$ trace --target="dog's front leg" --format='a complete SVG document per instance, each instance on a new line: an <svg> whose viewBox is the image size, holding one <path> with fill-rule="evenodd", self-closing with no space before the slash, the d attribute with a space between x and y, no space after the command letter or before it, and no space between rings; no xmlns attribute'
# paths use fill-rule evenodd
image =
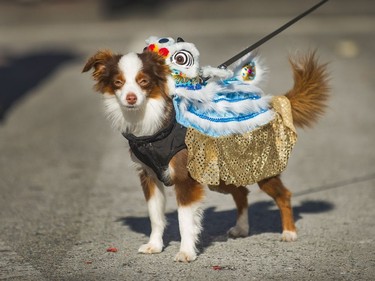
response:
<svg viewBox="0 0 375 281"><path fill-rule="evenodd" d="M194 181L190 181L190 184L185 183L183 184L175 184L178 207L178 215L181 240L180 250L175 258L176 261L187 262L195 260L197 256L196 244L198 241L201 228L202 211L200 207L200 202L203 198L204 193L203 188L201 185Z"/></svg>
<svg viewBox="0 0 375 281"><path fill-rule="evenodd" d="M158 181L156 181L152 178L144 171L140 175L141 182L144 193L148 206L149 215L151 223L151 233L150 238L148 243L141 246L138 251L141 253L145 253L149 254L156 253L160 253L163 248L163 240L162 236L166 225L165 214L165 202L166 204L164 189L164 185Z"/></svg>

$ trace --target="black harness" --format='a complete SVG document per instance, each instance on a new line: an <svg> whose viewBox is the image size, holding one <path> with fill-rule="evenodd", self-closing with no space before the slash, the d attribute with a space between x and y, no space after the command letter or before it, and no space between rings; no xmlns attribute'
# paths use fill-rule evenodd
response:
<svg viewBox="0 0 375 281"><path fill-rule="evenodd" d="M165 128L151 136L136 137L132 134L121 133L129 141L129 145L132 152L141 162L145 164L153 170L157 176L159 180L163 182L167 186L172 185L170 179L165 177L165 172L168 168L169 162L174 155L181 150L186 148L185 139L186 131L185 127L177 123L175 117L173 117L171 123Z"/></svg>

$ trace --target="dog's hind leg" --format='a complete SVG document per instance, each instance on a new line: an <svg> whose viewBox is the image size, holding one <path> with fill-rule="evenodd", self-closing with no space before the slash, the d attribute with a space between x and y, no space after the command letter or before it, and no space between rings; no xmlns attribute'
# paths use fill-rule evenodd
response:
<svg viewBox="0 0 375 281"><path fill-rule="evenodd" d="M201 228L202 211L200 207L200 204L204 196L204 190L203 186L190 178L182 182L176 182L175 187L178 206L178 212L179 226L181 238L181 243L179 253L175 256L175 261L188 262L195 260L197 256L196 244L198 241Z"/></svg>
<svg viewBox="0 0 375 281"><path fill-rule="evenodd" d="M226 185L222 181L219 186L210 187L211 190L226 194L231 194L235 202L237 209L237 218L235 227L230 228L228 232L228 236L233 238L246 237L248 236L249 232L248 209L248 200L247 196L249 192L247 188L243 186L237 187L233 185Z"/></svg>
<svg viewBox="0 0 375 281"><path fill-rule="evenodd" d="M296 228L294 223L294 219L291 204L291 193L283 184L279 176L274 177L263 180L258 183L260 188L275 200L276 203L280 210L282 225L282 241L294 241L297 239Z"/></svg>
<svg viewBox="0 0 375 281"><path fill-rule="evenodd" d="M156 253L160 253L163 248L163 240L162 236L166 225L165 214L165 203L166 203L164 191L164 185L160 182L156 182L154 179L147 175L147 172L143 171L140 175L141 182L145 197L148 205L149 215L151 223L151 233L150 238L148 243L141 246L138 251L141 253L145 253L149 254Z"/></svg>
<svg viewBox="0 0 375 281"><path fill-rule="evenodd" d="M242 186L238 187L234 186L229 186L231 187L229 191L233 198L235 202L237 209L237 216L236 225L228 230L228 235L233 238L247 237L249 233L248 207L248 200L247 196L249 192L247 188Z"/></svg>

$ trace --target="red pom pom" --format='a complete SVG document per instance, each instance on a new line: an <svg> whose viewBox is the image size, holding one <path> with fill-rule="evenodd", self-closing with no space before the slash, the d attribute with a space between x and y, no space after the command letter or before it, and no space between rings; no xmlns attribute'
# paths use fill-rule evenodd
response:
<svg viewBox="0 0 375 281"><path fill-rule="evenodd" d="M148 48L150 51L154 51L155 48L155 44L150 44L148 47Z"/></svg>
<svg viewBox="0 0 375 281"><path fill-rule="evenodd" d="M161 48L158 53L159 55L165 57L169 54L169 50L166 48Z"/></svg>

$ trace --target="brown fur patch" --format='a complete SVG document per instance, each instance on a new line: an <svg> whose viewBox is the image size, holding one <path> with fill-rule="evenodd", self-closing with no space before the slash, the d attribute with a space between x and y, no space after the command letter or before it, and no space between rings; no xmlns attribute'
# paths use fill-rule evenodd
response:
<svg viewBox="0 0 375 281"><path fill-rule="evenodd" d="M142 62L143 66L141 73L150 79L150 83L146 86L149 90L149 98L156 98L161 95L165 100L171 100L168 93L167 82L167 78L170 73L169 67L165 63L164 59L160 57L160 56L153 52L146 51L138 55ZM137 80L138 83L141 80ZM157 87L157 89L154 88Z"/></svg>
<svg viewBox="0 0 375 281"><path fill-rule="evenodd" d="M173 183L177 184L175 183L183 182L190 178L190 176L187 169L187 151L188 150L184 149L175 154L175 156L171 159L170 163L170 167L171 165L173 171L172 178Z"/></svg>
<svg viewBox="0 0 375 281"><path fill-rule="evenodd" d="M305 56L299 57L294 59L290 58L290 62L292 67L294 78L294 87L286 93L286 96L290 101L292 109L293 121L296 126L301 127L311 127L324 112L327 105L327 102L329 95L328 76L326 68L327 64L319 64L314 52L311 52Z"/></svg>
<svg viewBox="0 0 375 281"><path fill-rule="evenodd" d="M185 181L187 182L176 184L175 186L177 202L179 206L188 206L196 202L197 202L201 201L204 197L204 189L202 185L195 181Z"/></svg>
<svg viewBox="0 0 375 281"><path fill-rule="evenodd" d="M148 175L146 171L142 170L140 174L139 175L144 194L146 201L147 201L154 195L155 191L156 185L153 179Z"/></svg>
<svg viewBox="0 0 375 281"><path fill-rule="evenodd" d="M174 171L172 176L172 180L175 185L176 196L178 205L181 206L187 206L202 200L204 196L204 187L199 183L192 178L190 176L186 167L187 163L187 150L185 149L177 153L171 160L170 164Z"/></svg>

